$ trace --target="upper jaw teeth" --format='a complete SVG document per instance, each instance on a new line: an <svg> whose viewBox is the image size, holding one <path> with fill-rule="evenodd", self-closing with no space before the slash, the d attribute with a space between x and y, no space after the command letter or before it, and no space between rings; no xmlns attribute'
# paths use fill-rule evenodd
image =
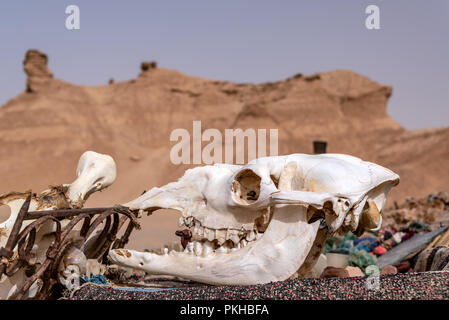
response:
<svg viewBox="0 0 449 320"><path fill-rule="evenodd" d="M215 241L213 242L208 240L202 241L195 241L189 242L183 252L184 254L195 255L199 257L210 257L216 254L223 254L233 252L246 246L252 243L243 239L236 245L228 241L221 245L217 245ZM176 254L176 251L171 251L170 254Z"/></svg>
<svg viewBox="0 0 449 320"><path fill-rule="evenodd" d="M245 247L261 238L264 233L258 233L256 229L250 231L233 229L215 229L202 226L200 222L191 216L186 217L180 217L178 225L180 227L190 227L192 231L192 236L190 241L186 246L183 252L185 254L195 255L199 257L206 257L214 255L214 254L229 253ZM174 254L174 251L169 252Z"/></svg>
<svg viewBox="0 0 449 320"><path fill-rule="evenodd" d="M186 253L192 254L194 251L194 242L189 242L186 247L184 251Z"/></svg>
<svg viewBox="0 0 449 320"><path fill-rule="evenodd" d="M246 238L248 241L253 241L256 237L256 235L254 231L252 229L248 234Z"/></svg>
<svg viewBox="0 0 449 320"><path fill-rule="evenodd" d="M179 218L178 225L180 227L184 227L192 228L192 232L193 238L198 237L196 238L200 239L204 238L210 241L217 241L220 246L228 240L232 241L236 246L242 239L246 239L248 241L253 241L259 239L262 234L259 234L256 228L254 230L250 230L226 229L217 229L206 227L201 225L201 223L192 216L184 217L183 216Z"/></svg>
<svg viewBox="0 0 449 320"><path fill-rule="evenodd" d="M190 216L184 219L185 223L186 226L188 227L192 227L193 225L193 221L194 221L192 216Z"/></svg>

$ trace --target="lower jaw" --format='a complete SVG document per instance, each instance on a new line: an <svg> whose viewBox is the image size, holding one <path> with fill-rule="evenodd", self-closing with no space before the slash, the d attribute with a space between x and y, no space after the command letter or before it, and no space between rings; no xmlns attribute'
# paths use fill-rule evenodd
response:
<svg viewBox="0 0 449 320"><path fill-rule="evenodd" d="M243 248L230 253L218 253L205 257L176 252L162 255L123 249L110 250L109 257L116 264L143 270L151 274L159 274L176 276L200 282L216 285L251 285L286 280L299 269L311 249L318 231L319 220L311 224L307 223L306 207L293 205L279 205L275 207L272 219L262 238Z"/></svg>

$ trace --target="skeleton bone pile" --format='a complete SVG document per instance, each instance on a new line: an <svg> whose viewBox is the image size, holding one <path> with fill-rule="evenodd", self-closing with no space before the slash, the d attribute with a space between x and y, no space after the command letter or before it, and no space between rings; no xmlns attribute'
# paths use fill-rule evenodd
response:
<svg viewBox="0 0 449 320"><path fill-rule="evenodd" d="M91 151L86 151L80 158L76 172L77 178L73 183L52 187L31 198L29 211L42 211L56 209L81 208L92 193L105 189L113 183L116 177L116 166L114 160L108 155L101 154ZM29 193L10 192L0 196L0 204L9 206L11 213L7 220L0 224L0 247L5 246L19 212ZM59 266L59 280L65 287L69 285L68 277L82 274L85 269L86 258L82 252L76 248L71 248ZM51 220L40 227L37 233L34 246L31 252L36 256L36 262L42 264L46 257L46 251L53 240L53 236L56 226ZM2 276L0 280L0 298L10 299L14 297L29 277L28 277L22 268L11 277ZM42 285L39 278L29 290L28 297L32 298L39 290ZM22 223L22 230L33 221L29 220ZM72 231L70 237L77 238L76 232ZM62 221L62 226L67 225L69 221Z"/></svg>
<svg viewBox="0 0 449 320"><path fill-rule="evenodd" d="M319 256L327 235L352 231L360 234L365 230L378 230L382 222L381 212L385 204L387 194L391 188L399 183L399 176L387 169L351 156L335 154L314 155L295 154L286 156L259 158L243 166L220 164L190 169L177 181L158 188L154 188L125 205L132 210L151 212L163 208L175 209L181 212L179 227L191 228L177 231L184 249L180 251L164 249L161 254L121 249L111 250L108 257L117 264L143 270L149 273L171 275L206 283L221 285L249 285L284 280L296 273L304 275L312 268Z"/></svg>

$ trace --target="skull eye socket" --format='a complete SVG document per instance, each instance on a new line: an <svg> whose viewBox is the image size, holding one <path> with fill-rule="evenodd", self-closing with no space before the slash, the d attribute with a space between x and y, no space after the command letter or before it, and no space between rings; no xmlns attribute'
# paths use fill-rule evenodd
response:
<svg viewBox="0 0 449 320"><path fill-rule="evenodd" d="M261 178L253 171L249 169L245 169L238 173L233 183L232 190L234 195L234 199L237 203L245 205L250 204L258 200L260 194L260 190Z"/></svg>

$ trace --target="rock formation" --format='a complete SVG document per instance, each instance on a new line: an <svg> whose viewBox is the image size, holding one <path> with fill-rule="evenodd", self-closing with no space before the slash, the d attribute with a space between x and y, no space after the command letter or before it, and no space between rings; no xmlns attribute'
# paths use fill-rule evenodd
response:
<svg viewBox="0 0 449 320"><path fill-rule="evenodd" d="M26 52L25 58L23 62L24 70L27 76L27 80L26 87L27 92L37 92L41 86L45 86L53 77L53 74L47 66L48 60L47 55L37 50L33 49Z"/></svg>

